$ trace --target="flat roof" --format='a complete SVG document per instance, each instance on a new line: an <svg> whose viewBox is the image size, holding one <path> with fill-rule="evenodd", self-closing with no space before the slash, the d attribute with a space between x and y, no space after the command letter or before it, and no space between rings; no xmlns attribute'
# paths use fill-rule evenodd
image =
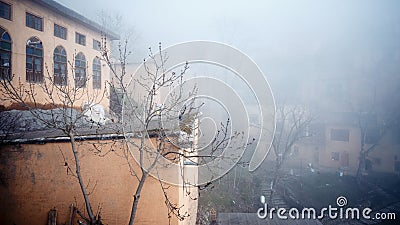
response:
<svg viewBox="0 0 400 225"><path fill-rule="evenodd" d="M0 112L0 144L14 144L60 142L67 142L70 140L61 129L51 128L32 114L32 112L25 110L10 110ZM74 123L76 127L76 136L77 140L98 140L121 139L127 137L138 137L136 136L142 132L139 130L131 130L124 133L122 129L122 124L116 123L110 121L104 125L94 123L88 117L81 115L81 113L74 109L71 109L71 117L77 119ZM160 120L152 120L148 122L147 133L150 137L156 137L160 130L169 130L166 128L171 126L166 120L160 128ZM46 110L36 109L34 113L44 120L52 120L52 114L57 118L64 113L60 109ZM64 127L66 125L60 119L60 127ZM82 116L81 119L77 117Z"/></svg>
<svg viewBox="0 0 400 225"><path fill-rule="evenodd" d="M104 28L99 24L87 18L73 10L53 0L32 0L30 1L34 2L51 10L76 22L81 23L81 24L99 32L101 32L105 33L110 40L118 40L120 39L119 35L111 31Z"/></svg>

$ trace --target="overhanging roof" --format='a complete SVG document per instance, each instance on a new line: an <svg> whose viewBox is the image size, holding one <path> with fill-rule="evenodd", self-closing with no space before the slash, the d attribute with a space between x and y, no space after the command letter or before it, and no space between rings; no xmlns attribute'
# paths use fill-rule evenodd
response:
<svg viewBox="0 0 400 225"><path fill-rule="evenodd" d="M121 37L118 35L113 32L102 27L102 26L95 22L89 19L69 8L55 1L51 0L30 0L53 11L72 20L90 28L96 31L105 33L110 40L117 40Z"/></svg>

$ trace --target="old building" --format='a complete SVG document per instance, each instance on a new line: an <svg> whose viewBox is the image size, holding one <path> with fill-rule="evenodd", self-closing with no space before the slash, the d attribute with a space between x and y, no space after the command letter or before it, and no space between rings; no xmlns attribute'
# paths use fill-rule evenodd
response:
<svg viewBox="0 0 400 225"><path fill-rule="evenodd" d="M12 83L22 82L22 84L41 84L47 76L55 85L64 86L68 83L80 88L85 88L91 93L103 91L110 74L109 70L99 58L100 54L99 49L103 37L107 37L107 40L115 40L119 38L115 33L106 30L96 23L68 8L52 0L19 1L1 0L0 5L1 63L1 79L12 79ZM108 107L108 100L104 99L101 104L106 108ZM3 106L11 103L2 102Z"/></svg>
<svg viewBox="0 0 400 225"><path fill-rule="evenodd" d="M108 41L118 39L118 35L104 29L98 24L52 0L0 0L0 51L1 58L0 79L11 82L15 87L31 87L36 88L35 102L37 106L52 110L50 114L60 109L73 111L82 114L82 105L89 103L92 98L87 96L100 96L109 93L106 81L110 81L110 70L100 58L99 46L105 36ZM0 224L46 224L49 210L57 209L57 224L77 224L78 215L71 213L71 205L79 208L85 214L84 202L78 182L68 169L68 165L73 165L73 157L70 140L62 130L42 124L34 117L30 117L28 111L19 111L14 109L25 109L11 101L2 101L0 109ZM82 165L82 171L95 213L100 211L104 224L128 224L135 189L138 185L137 179L133 177L126 160L119 153L125 146L117 144L119 139L124 137L117 129L107 130L103 126L100 130L89 114L89 119L76 126L79 155ZM196 218L197 202L196 198L197 188L188 187L184 190L181 186L168 185L164 194L159 180L151 176L145 182L134 224L168 224L170 218L172 224L193 224ZM69 105L52 101L39 87L47 82L60 90L84 90L85 96ZM172 215L165 202L166 193L173 204L191 216L185 220L180 221ZM111 99L107 96L94 103L100 104L107 113ZM110 154L100 154L99 147ZM180 179L179 170L172 174ZM4 89L0 88L1 94L6 94ZM43 109L41 115L47 114ZM132 165L137 169L139 165ZM187 196L186 191L192 194Z"/></svg>

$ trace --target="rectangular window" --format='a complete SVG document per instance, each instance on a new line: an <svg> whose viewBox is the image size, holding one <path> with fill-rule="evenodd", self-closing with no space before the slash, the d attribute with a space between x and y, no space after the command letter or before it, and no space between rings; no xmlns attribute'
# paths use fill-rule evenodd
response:
<svg viewBox="0 0 400 225"><path fill-rule="evenodd" d="M334 141L338 141L349 142L349 130L347 129L331 129L331 140Z"/></svg>
<svg viewBox="0 0 400 225"><path fill-rule="evenodd" d="M76 43L82 45L86 46L86 39L85 35L81 34L77 32L76 33Z"/></svg>
<svg viewBox="0 0 400 225"><path fill-rule="evenodd" d="M39 17L26 12L26 26L40 31L43 31L43 19Z"/></svg>
<svg viewBox="0 0 400 225"><path fill-rule="evenodd" d="M101 42L94 39L93 40L93 49L98 50L100 50L101 43L99 43Z"/></svg>
<svg viewBox="0 0 400 225"><path fill-rule="evenodd" d="M1 1L0 2L0 17L10 20L11 20L12 13L11 9L11 5L8 4Z"/></svg>
<svg viewBox="0 0 400 225"><path fill-rule="evenodd" d="M66 40L67 38L67 30L66 28L56 24L54 24L54 36L61 38Z"/></svg>

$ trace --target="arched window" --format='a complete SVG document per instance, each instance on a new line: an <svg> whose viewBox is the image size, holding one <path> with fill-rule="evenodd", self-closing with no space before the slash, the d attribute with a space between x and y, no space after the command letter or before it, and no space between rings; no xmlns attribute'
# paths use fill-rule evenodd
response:
<svg viewBox="0 0 400 225"><path fill-rule="evenodd" d="M43 49L42 42L36 37L32 37L27 41L26 46L26 81L34 83L43 82Z"/></svg>
<svg viewBox="0 0 400 225"><path fill-rule="evenodd" d="M54 50L54 54L53 58L54 62L54 84L59 85L66 85L67 83L67 57L65 49L61 46L57 46Z"/></svg>
<svg viewBox="0 0 400 225"><path fill-rule="evenodd" d="M75 57L75 87L77 88L81 88L86 86L86 60L84 54L80 52Z"/></svg>
<svg viewBox="0 0 400 225"><path fill-rule="evenodd" d="M101 63L99 58L97 57L95 57L93 61L93 66L92 64L93 72L93 88L96 89L101 89Z"/></svg>
<svg viewBox="0 0 400 225"><path fill-rule="evenodd" d="M12 75L11 58L11 52L12 54L11 47L12 47L11 42L11 38L8 33L7 31L0 27L0 61L0 79L11 79Z"/></svg>

